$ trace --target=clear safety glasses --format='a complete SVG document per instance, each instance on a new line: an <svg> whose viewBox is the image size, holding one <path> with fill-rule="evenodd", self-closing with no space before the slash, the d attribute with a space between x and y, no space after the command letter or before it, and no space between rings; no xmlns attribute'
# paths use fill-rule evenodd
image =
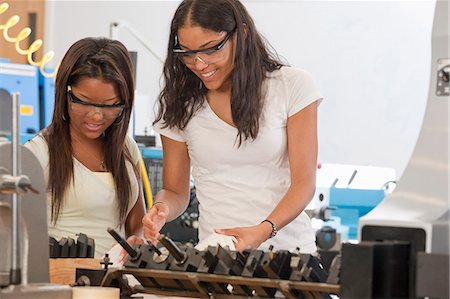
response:
<svg viewBox="0 0 450 299"><path fill-rule="evenodd" d="M181 61L187 65L191 65L195 64L196 60L200 60L203 64L211 64L221 60L224 56L221 50L226 44L227 42L232 36L236 29L231 30L233 31L228 32L223 40L218 44L212 47L206 49L192 50L185 50L181 49L176 38L176 44L174 50L173 48L173 53L177 55Z"/></svg>
<svg viewBox="0 0 450 299"><path fill-rule="evenodd" d="M70 86L68 86L67 93L68 91L69 98L71 102L71 109L75 112L79 114L87 114L92 112L97 111L101 112L104 117L108 119L114 119L121 115L125 107L125 104L114 104L110 105L104 104L99 104L86 102L78 98L73 94Z"/></svg>

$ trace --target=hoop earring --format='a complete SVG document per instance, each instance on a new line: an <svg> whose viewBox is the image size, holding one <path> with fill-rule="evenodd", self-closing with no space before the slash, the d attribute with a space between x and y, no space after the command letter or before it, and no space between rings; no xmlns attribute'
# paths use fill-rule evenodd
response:
<svg viewBox="0 0 450 299"><path fill-rule="evenodd" d="M61 120L66 121L65 115L63 113L62 118L63 119Z"/></svg>

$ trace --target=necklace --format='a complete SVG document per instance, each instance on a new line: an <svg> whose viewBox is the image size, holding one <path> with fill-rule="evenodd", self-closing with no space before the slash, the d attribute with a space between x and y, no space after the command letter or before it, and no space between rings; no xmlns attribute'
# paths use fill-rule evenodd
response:
<svg viewBox="0 0 450 299"><path fill-rule="evenodd" d="M105 159L100 159L91 154L92 153L87 152L89 160L98 161L94 164L98 165L101 172L106 172L107 170L106 164L104 160ZM77 151L73 151L75 158L77 158L77 160L83 164L79 159L84 156L80 155Z"/></svg>
<svg viewBox="0 0 450 299"><path fill-rule="evenodd" d="M102 161L104 160L100 161L100 169L103 171L107 171L107 169L104 161Z"/></svg>
<svg viewBox="0 0 450 299"><path fill-rule="evenodd" d="M105 163L103 155L102 154L100 158L94 155L89 151L85 150L82 156L79 151L74 150L74 143L81 145L84 144L75 136L73 136L72 149L75 158L81 162L80 159L83 160L82 157L86 157L89 162L94 161L95 161L94 164L97 165L101 172L106 172L107 170L106 163ZM88 157L85 156L87 155Z"/></svg>

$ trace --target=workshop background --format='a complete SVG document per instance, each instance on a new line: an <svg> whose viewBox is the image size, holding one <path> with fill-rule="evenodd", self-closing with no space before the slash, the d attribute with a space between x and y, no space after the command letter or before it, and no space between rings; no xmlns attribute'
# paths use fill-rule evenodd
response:
<svg viewBox="0 0 450 299"><path fill-rule="evenodd" d="M325 97L319 111L319 161L329 163L368 165L394 168L399 178L409 159L418 136L426 105L430 67L430 41L435 1L291 1L243 0L260 31L280 54L293 66L305 69L312 73ZM132 51L137 51L137 90L136 115L134 127L136 135L150 134L154 112L153 104L159 91L162 64L158 59L165 59L170 20L179 1L45 1L44 50L55 50L55 57L49 65L54 67L71 44L80 38L87 36L111 36L111 23L116 22L123 24L114 34ZM157 56L153 55L131 31L135 32Z"/></svg>

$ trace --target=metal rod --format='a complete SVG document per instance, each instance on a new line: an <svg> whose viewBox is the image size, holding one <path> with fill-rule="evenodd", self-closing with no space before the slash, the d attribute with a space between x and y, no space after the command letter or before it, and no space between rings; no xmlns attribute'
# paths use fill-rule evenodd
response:
<svg viewBox="0 0 450 299"><path fill-rule="evenodd" d="M129 254L131 258L135 258L138 256L138 252L131 247L124 238L121 237L115 230L111 228L107 228L107 232L118 242L125 251Z"/></svg>
<svg viewBox="0 0 450 299"><path fill-rule="evenodd" d="M19 176L21 168L20 161L20 139L19 141L20 136L19 121L20 114L19 101L19 93L12 93L12 176Z"/></svg>
<svg viewBox="0 0 450 299"><path fill-rule="evenodd" d="M118 39L118 33L120 28L124 28L136 38L138 42L147 49L154 58L163 64L164 64L164 60L152 49L151 45L146 42L144 37L127 22L123 20L119 21L110 23L110 35L111 39Z"/></svg>
<svg viewBox="0 0 450 299"><path fill-rule="evenodd" d="M21 283L21 245L20 247L21 233L20 225L21 221L21 208L20 195L15 192L12 196L11 208L12 212L12 233L11 231L12 245L11 252L12 256L10 274L10 284L16 285ZM15 177L19 176L21 171L21 167L20 163L21 159L20 147L19 122L20 113L19 109L19 93L12 93L12 176Z"/></svg>
<svg viewBox="0 0 450 299"><path fill-rule="evenodd" d="M347 189L353 181L357 173L357 170L355 169L352 174L347 185Z"/></svg>
<svg viewBox="0 0 450 299"><path fill-rule="evenodd" d="M177 245L169 238L164 234L160 234L157 238L164 246L170 253L175 259L177 262L181 264L185 262L187 258L187 254L179 249Z"/></svg>

